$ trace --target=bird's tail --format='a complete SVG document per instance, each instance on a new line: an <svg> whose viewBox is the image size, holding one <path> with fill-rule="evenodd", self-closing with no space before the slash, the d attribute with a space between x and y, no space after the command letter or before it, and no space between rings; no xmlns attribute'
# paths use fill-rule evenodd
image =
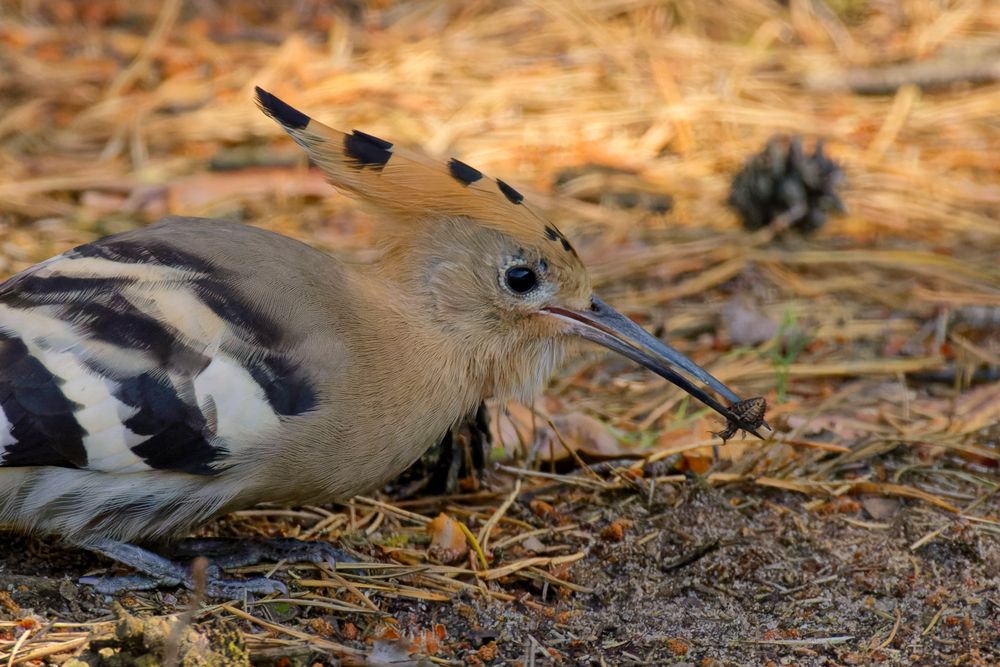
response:
<svg viewBox="0 0 1000 667"><path fill-rule="evenodd" d="M194 527L223 512L239 488L222 480L207 481L202 477L159 471L121 474L42 466L15 468L0 468L0 528L20 532L57 535L71 543L83 545L102 538L129 541L166 538L187 533Z"/></svg>

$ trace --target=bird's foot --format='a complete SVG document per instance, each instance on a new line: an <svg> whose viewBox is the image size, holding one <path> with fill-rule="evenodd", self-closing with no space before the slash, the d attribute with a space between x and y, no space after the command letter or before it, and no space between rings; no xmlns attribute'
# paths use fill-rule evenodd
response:
<svg viewBox="0 0 1000 667"><path fill-rule="evenodd" d="M210 562L205 574L205 592L212 597L240 598L248 594L288 593L282 581L266 578L254 578L242 580L224 578L222 570L272 561L323 563L335 566L337 562L355 562L356 558L326 542L297 540L289 538L265 540L192 539L170 546L167 552L172 558L189 559L204 555ZM109 594L182 585L194 591L197 585L189 566L135 545L109 540L103 540L88 548L138 571L142 574L110 577L83 577L80 582L95 587L99 592Z"/></svg>
<svg viewBox="0 0 1000 667"><path fill-rule="evenodd" d="M192 590L199 588L195 576L187 565L166 558L136 545L106 539L87 546L92 550L136 570L142 574L105 577L82 577L79 583L93 586L97 591L106 594L116 594L125 592L183 585ZM227 598L242 598L249 594L287 593L287 588L281 581L265 578L254 578L242 580L224 578L219 564L211 564L205 569L204 590L208 596Z"/></svg>
<svg viewBox="0 0 1000 667"><path fill-rule="evenodd" d="M356 558L327 542L298 540L294 538L287 538L240 540L217 538L193 538L168 547L170 556L186 558L201 556L208 558L214 565L224 569L254 565L264 562L284 561L294 563L326 563L334 567L339 562L357 562Z"/></svg>
<svg viewBox="0 0 1000 667"><path fill-rule="evenodd" d="M182 578L168 577L161 578L139 574L129 575L98 577L80 577L79 583L92 586L99 593L113 595L131 592L184 585L187 589L196 590L196 585L188 575ZM206 578L205 593L208 597L240 600L251 595L266 595L274 593L287 594L287 587L280 581L274 579L256 578L241 580L224 578L210 573Z"/></svg>

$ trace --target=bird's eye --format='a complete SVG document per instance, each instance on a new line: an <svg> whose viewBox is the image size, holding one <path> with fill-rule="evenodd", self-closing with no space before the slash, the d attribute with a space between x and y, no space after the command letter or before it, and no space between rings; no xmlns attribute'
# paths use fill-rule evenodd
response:
<svg viewBox="0 0 1000 667"><path fill-rule="evenodd" d="M507 269L505 275L505 281L507 286L514 292L520 294L525 294L529 292L537 286L537 277L535 273L531 268L523 266L515 266Z"/></svg>

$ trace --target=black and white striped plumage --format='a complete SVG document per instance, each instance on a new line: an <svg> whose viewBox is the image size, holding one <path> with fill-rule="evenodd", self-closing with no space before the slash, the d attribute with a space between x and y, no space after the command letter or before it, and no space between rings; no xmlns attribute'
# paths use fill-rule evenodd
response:
<svg viewBox="0 0 1000 667"><path fill-rule="evenodd" d="M539 320L497 280L510 261L544 264L550 297L558 285L579 304L588 303L589 282L578 256L563 236L533 210L513 188L459 162L440 163L361 132L340 134L259 89L257 104L303 146L332 183L370 204L382 222L383 255L369 266L340 261L289 238L243 225L202 219L175 219L97 241L36 265L0 284L0 528L55 534L84 546L179 536L212 516L262 502L323 503L369 491L399 474L488 397L527 396L549 377L567 347L560 323Z"/></svg>
<svg viewBox="0 0 1000 667"><path fill-rule="evenodd" d="M393 321L392 313L378 307L379 299L351 298L366 289L356 272L345 272L328 256L292 239L238 224L201 219L175 219L76 248L0 283L0 526L59 534L78 544L105 537L127 541L182 533L217 513L261 501L320 502L366 490L402 470L455 421L455 416L417 414L410 444L377 424L387 397L359 397L354 387L365 387L364 349L366 333ZM367 451L358 451L359 433L371 444Z"/></svg>
<svg viewBox="0 0 1000 667"><path fill-rule="evenodd" d="M229 282L225 271L148 233L108 239L69 251L4 283L0 290L0 356L2 409L0 462L7 466L54 466L122 473L160 469L210 476L225 468L231 441L243 438L245 429L266 431L275 427L279 416L301 414L315 406L315 391L280 348L280 329L256 314Z"/></svg>

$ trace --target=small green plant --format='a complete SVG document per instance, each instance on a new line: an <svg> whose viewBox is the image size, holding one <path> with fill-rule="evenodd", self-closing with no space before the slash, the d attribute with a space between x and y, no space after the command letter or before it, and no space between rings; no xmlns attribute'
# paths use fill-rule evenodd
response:
<svg viewBox="0 0 1000 667"><path fill-rule="evenodd" d="M775 368L777 384L777 403L785 403L789 368L812 340L797 326L797 315L792 309L788 309L784 313L773 343L771 356Z"/></svg>
<svg viewBox="0 0 1000 667"><path fill-rule="evenodd" d="M689 397L685 394L677 404L673 412L673 422L679 425L682 425L691 419L691 415L688 414L690 410Z"/></svg>

